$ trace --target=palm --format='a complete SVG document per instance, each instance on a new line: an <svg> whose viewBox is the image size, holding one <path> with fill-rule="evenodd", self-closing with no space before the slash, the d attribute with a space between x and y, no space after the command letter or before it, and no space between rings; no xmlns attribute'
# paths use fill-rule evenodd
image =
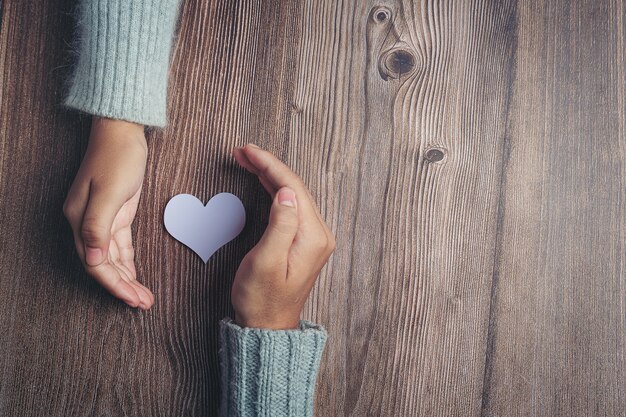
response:
<svg viewBox="0 0 626 417"><path fill-rule="evenodd" d="M141 186L137 191L120 209L113 222L111 232L111 238L107 260L110 263L121 273L123 278L127 278L130 280L136 280L137 276L134 261L134 252L132 240L132 233L131 226L136 214L141 190Z"/></svg>
<svg viewBox="0 0 626 417"><path fill-rule="evenodd" d="M101 264L94 268L93 274L96 279L108 289L111 293L115 294L126 293L129 289L137 293L141 299L149 299L152 303L154 299L152 293L145 287L137 281L137 275L134 260L134 250L132 242L132 233L131 226L136 214L141 191L141 185L133 196L127 201L122 206L115 217L111 229L111 238L107 255L105 260Z"/></svg>

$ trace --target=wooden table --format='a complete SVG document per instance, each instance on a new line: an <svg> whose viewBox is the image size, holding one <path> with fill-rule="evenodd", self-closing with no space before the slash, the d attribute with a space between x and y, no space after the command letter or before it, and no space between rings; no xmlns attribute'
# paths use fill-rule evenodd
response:
<svg viewBox="0 0 626 417"><path fill-rule="evenodd" d="M113 299L83 273L61 208L85 149L90 119L60 107L70 69L74 0L3 0L0 39L0 416L126 415L131 416L216 416L218 401L217 322L232 312L228 293L238 263L263 232L270 202L255 178L236 167L230 156L231 147L253 141L273 151L305 178L339 245L310 296L303 317L325 325L330 335L318 378L317 416L626 416L626 5L623 0L481 1L366 1L360 0L202 1L184 0L171 67L168 128L149 133L149 165L134 230L140 279L156 292L156 304L149 313L135 312ZM250 216L244 233L205 264L164 230L161 217L168 198L184 191L205 200L222 190L240 195Z"/></svg>

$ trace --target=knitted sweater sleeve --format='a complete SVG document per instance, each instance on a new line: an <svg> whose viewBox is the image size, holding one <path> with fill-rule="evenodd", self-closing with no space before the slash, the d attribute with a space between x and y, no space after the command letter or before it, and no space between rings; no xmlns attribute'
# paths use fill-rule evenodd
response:
<svg viewBox="0 0 626 417"><path fill-rule="evenodd" d="M80 0L77 9L76 51L78 55L75 69L69 80L69 86L64 105L90 114L129 121L151 126L163 127L166 123L166 101L169 61L180 0Z"/></svg>
<svg viewBox="0 0 626 417"><path fill-rule="evenodd" d="M241 327L227 317L220 322L220 347L219 351L221 371L221 394L220 417L253 417L262 416L285 417L313 417L314 393L318 369L328 333L323 327L305 320L300 320L300 329L288 330L272 330Z"/></svg>

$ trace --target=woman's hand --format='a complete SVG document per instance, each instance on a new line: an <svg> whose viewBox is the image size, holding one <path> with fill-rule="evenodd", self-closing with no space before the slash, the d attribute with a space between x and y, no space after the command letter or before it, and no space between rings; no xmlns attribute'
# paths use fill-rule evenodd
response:
<svg viewBox="0 0 626 417"><path fill-rule="evenodd" d="M335 248L335 238L322 219L310 193L301 179L284 164L270 153L252 145L233 149L233 154L238 163L257 176L264 187L273 197L268 227L258 244L245 256L237 272L233 285L231 297L235 312L235 322L241 326L272 329L288 329L299 328L300 314L320 271Z"/></svg>
<svg viewBox="0 0 626 417"><path fill-rule="evenodd" d="M146 309L150 308L154 301L154 295L149 290L137 281L132 242L131 225L136 213L145 171L147 155L147 146L143 125L124 121L94 117L92 123L89 144L81 165L63 206L63 211L72 228L77 252L88 273L113 295L131 306Z"/></svg>

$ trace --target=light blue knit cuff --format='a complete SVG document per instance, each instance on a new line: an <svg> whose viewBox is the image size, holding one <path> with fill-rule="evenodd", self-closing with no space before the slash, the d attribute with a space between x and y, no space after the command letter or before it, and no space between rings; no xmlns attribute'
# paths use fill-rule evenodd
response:
<svg viewBox="0 0 626 417"><path fill-rule="evenodd" d="M288 330L272 330L241 327L227 317L220 322L220 334L221 398L220 417L241 416L245 417L262 416L285 417L289 416L308 417L313 416L314 396L317 374L327 335L326 329L306 320L300 320L300 329Z"/></svg>
<svg viewBox="0 0 626 417"><path fill-rule="evenodd" d="M166 123L167 78L169 69L169 60L180 0L80 0L77 12L77 39L76 46L78 58L74 71L69 81L69 90L64 102L65 106L95 115L126 120L150 126L164 127Z"/></svg>

